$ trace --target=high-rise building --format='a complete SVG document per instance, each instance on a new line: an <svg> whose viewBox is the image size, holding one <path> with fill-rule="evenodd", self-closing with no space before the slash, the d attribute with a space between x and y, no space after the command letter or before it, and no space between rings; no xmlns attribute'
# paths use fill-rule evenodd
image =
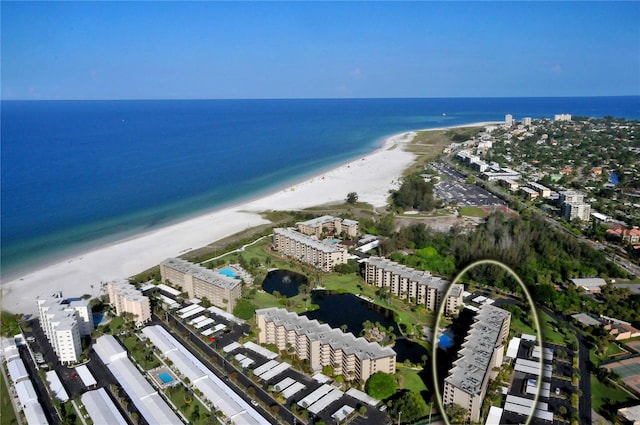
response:
<svg viewBox="0 0 640 425"><path fill-rule="evenodd" d="M467 410L472 422L479 422L481 409L490 379L495 378L496 373L493 369L500 366L503 359L504 343L509 333L510 321L510 312L485 303L477 313L458 354L458 358L454 362L445 381L442 398L444 406L456 404Z"/></svg>
<svg viewBox="0 0 640 425"><path fill-rule="evenodd" d="M513 116L510 114L506 114L505 117L505 125L510 127L513 126L514 122Z"/></svg>
<svg viewBox="0 0 640 425"><path fill-rule="evenodd" d="M160 263L161 278L163 282L168 281L186 291L190 298L207 298L214 306L225 309L231 313L242 293L242 280L233 278L218 272L178 258L170 258Z"/></svg>
<svg viewBox="0 0 640 425"><path fill-rule="evenodd" d="M313 235L319 238L323 232L335 232L337 235L343 232L352 237L358 236L359 224L357 221L326 215L302 222L296 224L299 232L308 235Z"/></svg>
<svg viewBox="0 0 640 425"><path fill-rule="evenodd" d="M578 192L572 191L564 191L559 193L560 210L562 217L569 221L576 219L583 221L586 221L590 219L590 204L584 202L584 195Z"/></svg>
<svg viewBox="0 0 640 425"><path fill-rule="evenodd" d="M347 250L330 243L323 242L314 237L308 236L290 228L275 228L273 231L273 243L274 249L294 258L299 261L312 265L321 270L328 272L332 271L336 265L347 263Z"/></svg>
<svg viewBox="0 0 640 425"><path fill-rule="evenodd" d="M114 306L118 316L124 313L129 313L133 314L135 322L141 324L151 320L151 309L149 297L145 296L132 285L124 281L118 282L108 282L107 287L110 304Z"/></svg>
<svg viewBox="0 0 640 425"><path fill-rule="evenodd" d="M522 119L522 124L525 126L530 126L532 123L532 118L530 117L526 117Z"/></svg>
<svg viewBox="0 0 640 425"><path fill-rule="evenodd" d="M464 287L460 284L453 285L449 291L450 282L434 275L427 271L416 270L381 257L370 257L365 263L365 281L370 284L382 288L388 288L395 295L403 299L407 299L424 306L429 310L438 311L445 294L449 290L445 302L445 314L454 314L458 312L458 308L462 303Z"/></svg>
<svg viewBox="0 0 640 425"><path fill-rule="evenodd" d="M572 118L571 114L556 114L554 117L554 121L571 121L572 119Z"/></svg>
<svg viewBox="0 0 640 425"><path fill-rule="evenodd" d="M361 337L356 338L352 333L345 333L326 324L321 324L316 320L311 320L305 316L300 316L281 308L274 307L256 310L256 321L259 328L258 342L262 344L275 344L279 350L291 350L301 359L308 360L312 369L317 371L326 366L332 366L335 373L357 381L364 382L376 372L395 374L396 352L389 347L383 347L375 342L370 342Z"/></svg>
<svg viewBox="0 0 640 425"><path fill-rule="evenodd" d="M82 352L81 336L90 335L94 329L92 315L88 300L79 300L65 303L60 292L49 296L41 296L36 298L41 327L58 358L61 363L73 363L78 361Z"/></svg>

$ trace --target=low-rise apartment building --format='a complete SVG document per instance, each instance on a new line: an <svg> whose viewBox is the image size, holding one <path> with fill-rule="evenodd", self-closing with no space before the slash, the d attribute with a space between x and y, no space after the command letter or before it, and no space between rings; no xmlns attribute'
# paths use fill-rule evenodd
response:
<svg viewBox="0 0 640 425"><path fill-rule="evenodd" d="M314 237L308 236L290 228L275 228L273 231L273 248L297 260L311 265L326 272L331 272L336 265L347 263L347 250L330 243L320 241Z"/></svg>
<svg viewBox="0 0 640 425"><path fill-rule="evenodd" d="M461 347L458 356L445 380L442 398L444 406L457 404L466 409L472 422L480 421L481 408L490 379L494 379L496 373L492 369L501 365L504 351L504 343L509 333L510 321L510 313L500 308L485 304L478 311Z"/></svg>
<svg viewBox="0 0 640 425"><path fill-rule="evenodd" d="M160 263L161 278L163 282L167 281L179 287L188 294L189 298L207 298L214 306L225 309L231 313L242 293L242 281L228 276L193 263L177 258L170 258Z"/></svg>
<svg viewBox="0 0 640 425"><path fill-rule="evenodd" d="M110 304L115 307L116 313L118 316L124 313L131 313L134 317L135 322L140 324L145 323L151 320L151 310L150 301L148 297L144 295L132 285L127 282L122 281L118 282L108 282L107 287Z"/></svg>
<svg viewBox="0 0 640 425"><path fill-rule="evenodd" d="M425 306L428 310L439 311L440 305L451 283L426 271L416 270L381 257L370 257L365 264L365 281L370 284L382 288L389 288L390 292L403 299L407 299ZM445 301L445 313L449 315L457 312L460 305L462 305L464 288L462 284L456 284L451 286Z"/></svg>
<svg viewBox="0 0 640 425"><path fill-rule="evenodd" d="M299 232L308 235L313 235L320 239L322 233L333 233L337 235L343 232L352 237L357 237L359 230L359 225L358 221L326 215L302 222L296 224Z"/></svg>
<svg viewBox="0 0 640 425"><path fill-rule="evenodd" d="M62 294L58 293L47 296L41 296L36 298L41 327L58 358L61 363L65 364L74 363L78 361L82 352L81 336L91 335L94 329L92 313L88 300L78 300L67 303L63 302Z"/></svg>
<svg viewBox="0 0 640 425"><path fill-rule="evenodd" d="M540 197L545 198L549 198L551 195L551 189L547 187L536 182L530 181L526 182L527 187L528 187L534 190L538 193Z"/></svg>
<svg viewBox="0 0 640 425"><path fill-rule="evenodd" d="M395 373L396 354L394 350L389 347L383 347L375 342L370 342L361 337L356 338L352 333L345 333L340 330L296 314L281 308L274 308L256 310L256 319L259 330L258 342L262 344L274 344L281 350L291 350L301 359L308 360L312 369L317 371L326 366L331 366L336 374L362 382L367 381L370 376L377 372L382 372L391 374Z"/></svg>

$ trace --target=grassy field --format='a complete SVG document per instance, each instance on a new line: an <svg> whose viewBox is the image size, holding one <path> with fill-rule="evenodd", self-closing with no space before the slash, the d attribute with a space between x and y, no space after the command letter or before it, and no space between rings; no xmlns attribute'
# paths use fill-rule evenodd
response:
<svg viewBox="0 0 640 425"><path fill-rule="evenodd" d="M10 398L10 396L3 377L0 377L0 425L14 425L18 423Z"/></svg>
<svg viewBox="0 0 640 425"><path fill-rule="evenodd" d="M565 336L557 331L555 330L556 326L556 322L552 318L542 311L538 311L539 318L542 329L542 334L546 341L563 345L565 342Z"/></svg>
<svg viewBox="0 0 640 425"><path fill-rule="evenodd" d="M402 366L398 366L396 375L398 383L400 389L407 389L419 393L423 391L427 391L428 389L422 378L419 376L420 370L416 370Z"/></svg>
<svg viewBox="0 0 640 425"><path fill-rule="evenodd" d="M145 346L136 336L131 335L124 337L119 337L120 339L127 349L129 353L146 371L154 368L160 366L160 361L151 353L151 349Z"/></svg>
<svg viewBox="0 0 640 425"><path fill-rule="evenodd" d="M189 423L199 425L219 424L220 423L215 416L204 407L193 395L188 393L184 386L180 385L176 385L178 386L167 388L164 393L167 394L176 407L189 419Z"/></svg>
<svg viewBox="0 0 640 425"><path fill-rule="evenodd" d="M465 207L460 207L459 211L461 216L480 217L484 217L488 216L488 213L484 210L482 208L469 206L463 206Z"/></svg>
<svg viewBox="0 0 640 425"><path fill-rule="evenodd" d="M609 357L614 356L621 354L628 353L628 351L623 349L616 344L614 343L610 343L605 354Z"/></svg>
<svg viewBox="0 0 640 425"><path fill-rule="evenodd" d="M632 397L624 391L616 387L610 387L598 380L595 376L591 375L591 390L592 408L598 412L602 412L604 407L608 405L624 402L631 399Z"/></svg>

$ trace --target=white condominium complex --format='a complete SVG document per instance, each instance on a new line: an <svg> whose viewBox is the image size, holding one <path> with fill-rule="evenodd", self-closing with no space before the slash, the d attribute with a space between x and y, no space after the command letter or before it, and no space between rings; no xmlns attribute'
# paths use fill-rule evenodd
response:
<svg viewBox="0 0 640 425"><path fill-rule="evenodd" d="M510 127L514 125L515 121L512 115L510 114L506 114L505 117L505 125Z"/></svg>
<svg viewBox="0 0 640 425"><path fill-rule="evenodd" d="M338 247L333 244L320 241L314 237L308 236L288 228L275 228L273 232L273 243L274 249L305 263L310 264L323 271L330 272L336 265L347 263L347 250L343 248Z"/></svg>
<svg viewBox="0 0 640 425"><path fill-rule="evenodd" d="M42 329L53 348L61 363L73 363L79 360L82 349L80 336L91 335L94 329L92 314L88 300L79 300L63 303L63 296L59 293L53 295L36 297L40 323Z"/></svg>
<svg viewBox="0 0 640 425"><path fill-rule="evenodd" d="M118 316L124 313L129 313L133 314L135 322L140 323L144 323L151 320L151 309L149 297L145 296L132 285L124 281L118 282L108 282L107 287L110 304L114 306Z"/></svg>
<svg viewBox="0 0 640 425"><path fill-rule="evenodd" d="M160 263L161 278L163 282L167 281L179 287L186 292L190 298L201 298L206 297L214 306L225 309L229 312L232 312L242 292L242 281L222 274L217 271L208 269L199 265L177 258L170 258Z"/></svg>
<svg viewBox="0 0 640 425"><path fill-rule="evenodd" d="M363 382L376 372L395 373L396 354L394 350L388 347L383 347L376 343L369 342L361 337L357 338L351 333L345 333L340 330L296 314L276 307L256 310L256 320L260 331L258 341L262 344L274 344L281 350L293 349L300 359L308 360L313 370L319 370L326 366L332 366L335 374Z"/></svg>
<svg viewBox="0 0 640 425"><path fill-rule="evenodd" d="M572 119L572 115L570 114L557 114L555 115L554 116L554 121L571 121Z"/></svg>
<svg viewBox="0 0 640 425"><path fill-rule="evenodd" d="M428 272L416 270L381 257L370 257L365 264L365 281L372 285L383 288L389 288L393 294L403 299L408 299L425 306L428 310L439 311L440 304L451 283ZM454 284L451 288L445 301L445 314L453 314L458 312L458 308L462 303L464 288L462 284Z"/></svg>
<svg viewBox="0 0 640 425"><path fill-rule="evenodd" d="M504 349L503 345L508 335L510 324L510 313L500 308L485 304L478 311L461 347L457 358L445 379L443 394L443 406L458 404L467 410L472 422L476 422L480 420L481 407L490 379L494 378L496 373L492 369L501 365L503 358Z"/></svg>
<svg viewBox="0 0 640 425"><path fill-rule="evenodd" d="M578 192L572 191L564 191L559 193L559 198L561 214L566 220L570 221L574 219L585 221L589 220L591 211L590 208L590 204L584 202L584 195Z"/></svg>
<svg viewBox="0 0 640 425"><path fill-rule="evenodd" d="M352 237L356 237L358 235L359 227L358 221L346 219L326 215L317 218L297 223L298 232L308 235L314 235L319 238L323 232L335 232L337 235L343 232Z"/></svg>

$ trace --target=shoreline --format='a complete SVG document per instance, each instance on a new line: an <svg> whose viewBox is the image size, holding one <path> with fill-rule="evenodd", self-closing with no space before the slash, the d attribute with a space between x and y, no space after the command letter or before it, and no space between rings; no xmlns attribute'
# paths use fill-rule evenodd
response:
<svg viewBox="0 0 640 425"><path fill-rule="evenodd" d="M260 213L265 211L302 209L329 203L343 202L348 192L357 192L360 201L370 203L375 207L386 206L389 190L399 187L399 179L403 173L416 159L416 155L405 150L419 131L435 131L453 128L487 126L497 122L483 122L421 130L412 130L392 135L382 139L381 145L371 153L291 181L279 189L237 201L150 231L134 235L40 267L9 279L1 287L3 309L13 313L35 314L36 310L35 297L50 291L62 291L65 297L78 297L88 293L93 297L99 295L101 282L126 278L153 267L168 257L178 256L244 230L271 222L261 217Z"/></svg>

